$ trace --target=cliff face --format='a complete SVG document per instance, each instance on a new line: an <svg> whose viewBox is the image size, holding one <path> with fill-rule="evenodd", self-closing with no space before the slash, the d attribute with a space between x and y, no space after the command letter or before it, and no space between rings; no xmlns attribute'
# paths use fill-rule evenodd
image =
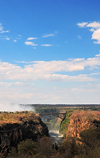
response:
<svg viewBox="0 0 100 158"><path fill-rule="evenodd" d="M17 147L17 144L21 141L27 139L31 139L35 141L36 141L40 138L45 135L45 136L49 136L48 130L47 126L43 123L38 115L33 113L22 113L18 112L20 113L2 113L0 114L6 117L2 117L2 120L0 126L0 151L3 152L8 152L11 148L12 147Z"/></svg>
<svg viewBox="0 0 100 158"><path fill-rule="evenodd" d="M88 110L90 111L79 111L73 112L70 118L70 123L68 127L68 131L67 132L66 137L70 136L73 137L78 137L79 139L80 135L80 132L84 130L88 129L92 127L93 128L97 128L95 127L99 126L100 122L100 112L98 111L92 111Z"/></svg>

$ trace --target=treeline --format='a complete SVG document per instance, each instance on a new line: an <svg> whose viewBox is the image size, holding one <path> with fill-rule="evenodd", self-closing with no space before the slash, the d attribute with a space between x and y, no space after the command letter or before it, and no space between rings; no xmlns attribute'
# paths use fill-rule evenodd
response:
<svg viewBox="0 0 100 158"><path fill-rule="evenodd" d="M60 111L55 107L37 107L35 109L37 114L38 113L56 113Z"/></svg>
<svg viewBox="0 0 100 158"><path fill-rule="evenodd" d="M84 111L89 110L91 110L100 111L100 105L99 104L95 105L96 104L91 105L93 104L89 105L67 105L63 104L65 105L59 105L61 104L56 105L42 104L44 105L38 104L33 105L35 104L33 104L29 106L33 106L35 109L36 113L54 113L62 111L68 111L72 110L70 111L79 110L86 110Z"/></svg>

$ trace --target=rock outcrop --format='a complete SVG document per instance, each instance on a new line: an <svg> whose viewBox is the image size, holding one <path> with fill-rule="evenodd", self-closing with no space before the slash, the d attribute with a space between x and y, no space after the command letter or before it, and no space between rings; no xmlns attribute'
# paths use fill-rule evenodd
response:
<svg viewBox="0 0 100 158"><path fill-rule="evenodd" d="M68 130L66 134L66 137L68 137L68 136L80 138L80 132L87 129L91 128L95 128L99 126L100 124L100 111L90 111L92 110L85 111L81 110L83 111L79 111L73 112L70 118L70 123L68 127Z"/></svg>
<svg viewBox="0 0 100 158"><path fill-rule="evenodd" d="M6 153L13 147L17 147L18 143L23 140L28 139L32 139L33 141L37 141L43 136L49 136L49 132L47 126L42 122L40 117L36 114L31 112L18 112L14 113L1 113L0 116L0 148L1 153Z"/></svg>

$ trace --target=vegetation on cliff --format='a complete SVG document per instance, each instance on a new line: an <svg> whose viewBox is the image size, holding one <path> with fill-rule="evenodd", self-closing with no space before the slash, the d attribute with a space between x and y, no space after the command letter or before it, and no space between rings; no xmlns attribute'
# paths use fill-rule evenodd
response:
<svg viewBox="0 0 100 158"><path fill-rule="evenodd" d="M61 122L60 128L60 132L63 134L66 134L68 130L68 127L70 123L70 117L72 113L74 110L67 110L66 112L66 116L65 117Z"/></svg>

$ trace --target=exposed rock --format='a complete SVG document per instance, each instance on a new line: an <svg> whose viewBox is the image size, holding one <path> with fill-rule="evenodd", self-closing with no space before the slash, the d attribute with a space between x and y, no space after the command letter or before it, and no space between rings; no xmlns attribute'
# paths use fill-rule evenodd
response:
<svg viewBox="0 0 100 158"><path fill-rule="evenodd" d="M87 129L91 128L95 128L100 125L100 111L93 111L87 110L89 111L82 111L84 110L80 111L73 112L70 118L70 123L68 127L68 130L66 136L67 138L68 136L80 138L80 132Z"/></svg>
<svg viewBox="0 0 100 158"><path fill-rule="evenodd" d="M11 148L12 147L17 147L17 144L21 141L27 139L32 139L34 141L38 141L41 137L45 135L45 136L49 136L49 132L47 126L42 122L40 117L36 114L31 112L29 114L27 111L26 115L23 111L23 113L17 112L19 113L6 113L5 118L9 118L9 120L7 120L7 122L3 119L1 120L3 120L0 127L0 149L1 153L7 153ZM4 113L1 113L1 115L4 115ZM12 117L8 116L11 115L12 115ZM13 122L11 120L12 118Z"/></svg>

